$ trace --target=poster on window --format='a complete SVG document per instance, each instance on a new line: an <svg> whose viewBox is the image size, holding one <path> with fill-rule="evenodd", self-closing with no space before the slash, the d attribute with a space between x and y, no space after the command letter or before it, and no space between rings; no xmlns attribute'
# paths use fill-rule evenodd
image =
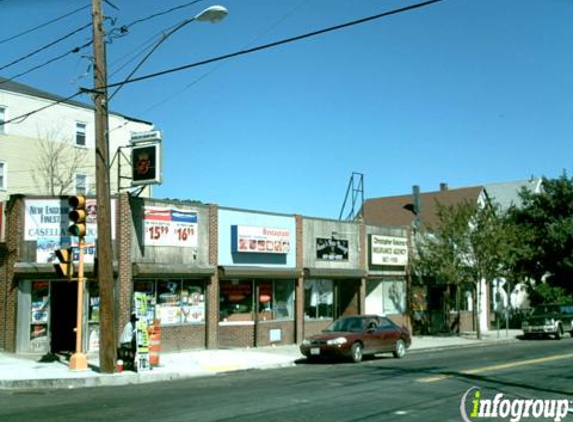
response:
<svg viewBox="0 0 573 422"><path fill-rule="evenodd" d="M144 206L143 231L144 244L147 246L166 246L189 247L197 247L198 243L198 217L197 212L164 207Z"/></svg>
<svg viewBox="0 0 573 422"><path fill-rule="evenodd" d="M316 257L318 260L339 261L348 261L349 255L349 244L348 240L337 239L333 238L316 238Z"/></svg>
<svg viewBox="0 0 573 422"><path fill-rule="evenodd" d="M73 262L79 262L79 243L77 237L68 236L64 237L41 237L37 239L36 263L59 263L58 259L56 256L56 250L61 249L72 248L73 258ZM84 263L92 264L95 262L96 248L96 241L95 237L85 237L84 254Z"/></svg>
<svg viewBox="0 0 573 422"><path fill-rule="evenodd" d="M380 235L371 235L371 265L395 265L406 266L408 262L408 246L406 238Z"/></svg>
<svg viewBox="0 0 573 422"><path fill-rule="evenodd" d="M262 253L273 254L288 254L290 250L290 231L286 229L264 227L244 226L234 225L232 228L232 243L234 252Z"/></svg>

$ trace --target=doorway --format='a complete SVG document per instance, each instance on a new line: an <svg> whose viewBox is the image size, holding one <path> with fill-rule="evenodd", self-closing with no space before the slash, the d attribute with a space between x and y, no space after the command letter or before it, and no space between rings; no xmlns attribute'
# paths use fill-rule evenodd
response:
<svg viewBox="0 0 573 422"><path fill-rule="evenodd" d="M76 346L76 333L75 333L77 313L77 284L69 282L53 282L51 286L51 313L50 320L51 334L50 351L53 353L74 353Z"/></svg>

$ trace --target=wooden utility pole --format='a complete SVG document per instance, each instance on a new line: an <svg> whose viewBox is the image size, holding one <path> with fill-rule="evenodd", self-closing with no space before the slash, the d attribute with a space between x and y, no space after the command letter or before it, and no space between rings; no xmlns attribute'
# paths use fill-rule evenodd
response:
<svg viewBox="0 0 573 422"><path fill-rule="evenodd" d="M117 357L116 315L115 306L113 268L111 229L111 212L109 162L108 122L107 78L104 35L103 23L104 23L101 0L92 0L94 63L95 146L96 173L97 227L97 277L99 286L100 302L100 370L104 373L114 373Z"/></svg>

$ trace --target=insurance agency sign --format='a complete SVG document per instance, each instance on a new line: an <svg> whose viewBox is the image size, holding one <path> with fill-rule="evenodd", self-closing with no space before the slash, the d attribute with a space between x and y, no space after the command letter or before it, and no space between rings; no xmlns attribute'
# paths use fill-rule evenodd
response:
<svg viewBox="0 0 573 422"><path fill-rule="evenodd" d="M407 239L402 237L387 236L381 235L371 235L370 239L371 263L373 265L381 265L404 266L408 264L408 248Z"/></svg>

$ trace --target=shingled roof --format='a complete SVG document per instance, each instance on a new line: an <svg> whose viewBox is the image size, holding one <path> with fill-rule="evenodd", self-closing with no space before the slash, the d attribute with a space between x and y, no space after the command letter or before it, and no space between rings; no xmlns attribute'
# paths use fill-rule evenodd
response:
<svg viewBox="0 0 573 422"><path fill-rule="evenodd" d="M366 224L390 226L408 226L412 223L414 216L410 210L404 208L404 205L413 204L413 194L398 196L367 199L364 203L362 216ZM437 203L448 206L467 201L471 203L476 203L484 189L481 185L477 187L471 187L455 189L445 189L433 192L420 193L420 218L423 225L435 225L438 223L437 214Z"/></svg>

